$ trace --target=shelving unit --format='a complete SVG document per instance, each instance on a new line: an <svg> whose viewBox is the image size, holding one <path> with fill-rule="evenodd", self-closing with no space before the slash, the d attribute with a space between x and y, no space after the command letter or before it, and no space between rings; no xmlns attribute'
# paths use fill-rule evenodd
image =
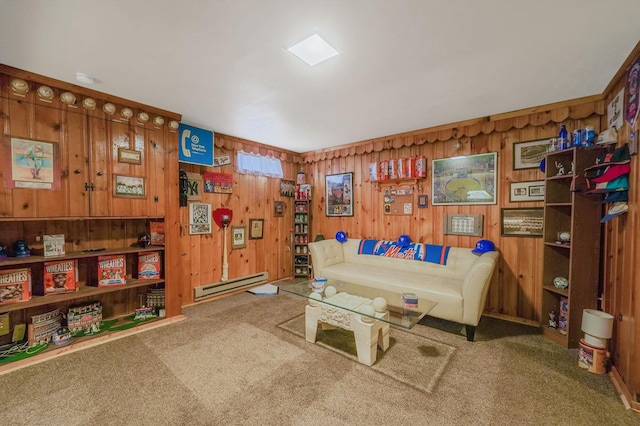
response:
<svg viewBox="0 0 640 426"><path fill-rule="evenodd" d="M311 275L311 268L310 255L308 246L311 236L310 210L311 192L309 185L307 190L301 192L298 184L295 193L294 207L293 242L293 273L294 277L304 277L309 278Z"/></svg>
<svg viewBox="0 0 640 426"><path fill-rule="evenodd" d="M577 347L583 335L581 328L582 310L597 308L600 250L600 221L602 206L596 196L586 194L586 183L581 176L584 169L594 164L601 149L586 150L582 148L573 148L546 154L546 166L544 218L544 235L541 313L540 317L543 333L552 340L568 348ZM553 280L557 277L568 278L569 286L565 289L556 287ZM556 328L550 327L549 315L551 310L555 312ZM559 233L570 232L570 242L561 241ZM568 308L567 316L561 319L561 303ZM559 175L556 163L563 166L566 174ZM571 188L574 181L575 188Z"/></svg>

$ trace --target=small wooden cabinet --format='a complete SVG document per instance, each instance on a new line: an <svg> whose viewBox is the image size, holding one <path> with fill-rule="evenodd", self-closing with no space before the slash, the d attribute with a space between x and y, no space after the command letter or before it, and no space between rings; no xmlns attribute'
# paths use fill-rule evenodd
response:
<svg viewBox="0 0 640 426"><path fill-rule="evenodd" d="M544 236L541 313L540 317L543 333L552 340L568 348L577 347L584 334L581 330L582 313L584 309L594 309L598 307L598 295L600 248L600 235L602 206L599 202L599 196L586 194L586 180L582 177L584 169L594 164L597 157L601 150L595 149L573 148L546 154L546 166L544 218ZM555 278L566 278L569 284L567 288L559 288L554 283ZM550 318L553 311L555 318Z"/></svg>
<svg viewBox="0 0 640 426"><path fill-rule="evenodd" d="M307 191L300 191L300 184L296 188L294 204L293 244L293 273L294 277L311 277L311 266L309 249L308 245L311 240L310 201L310 186Z"/></svg>

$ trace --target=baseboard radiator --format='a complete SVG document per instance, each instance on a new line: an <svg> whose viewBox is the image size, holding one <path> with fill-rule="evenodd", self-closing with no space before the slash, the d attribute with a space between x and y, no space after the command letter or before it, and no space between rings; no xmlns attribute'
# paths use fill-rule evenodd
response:
<svg viewBox="0 0 640 426"><path fill-rule="evenodd" d="M194 290L194 301L198 301L215 296L241 289L255 286L267 283L269 276L267 271L246 276L232 279L222 282L208 284L204 286L196 287Z"/></svg>

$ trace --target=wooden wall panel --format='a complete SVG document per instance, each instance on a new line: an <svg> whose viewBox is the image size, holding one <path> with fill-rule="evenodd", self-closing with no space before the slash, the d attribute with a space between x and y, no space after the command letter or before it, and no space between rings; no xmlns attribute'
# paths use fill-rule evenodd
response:
<svg viewBox="0 0 640 426"><path fill-rule="evenodd" d="M339 148L333 153L311 153L305 156L305 170L313 186L314 195L312 203L312 236L320 234L332 239L337 231L343 230L352 238L396 239L402 234L409 234L413 241L472 248L479 237L443 235L444 213L482 214L484 218L484 238L493 241L501 254L501 260L490 289L486 309L487 314L532 324L539 323L542 247L542 238L502 237L500 224L502 207L543 207L543 202L510 203L509 199L510 183L545 179L540 169L513 170L513 143L555 137L559 131L560 123L550 122L551 117L561 118L570 130L591 123L599 130L600 116L593 113L594 108L592 100L583 108L574 108L583 115L585 110L592 113L575 120L568 106L561 104L546 112L546 120L540 119L540 111L534 120L528 112L522 116L512 116L503 120L495 120L495 129L482 132L483 126L473 122L471 128L414 132L353 145L364 149ZM498 152L498 205L468 206L432 206L431 160L487 152ZM414 188L414 205L412 215L393 216L383 214L383 189L369 181L368 167L371 162L424 155L428 163L428 177L410 185ZM327 217L324 212L325 175L332 174L354 172L354 217ZM417 209L417 194L429 195L429 208ZM434 141L417 145L414 141ZM460 142L460 148L455 148L455 142ZM530 125L534 121L540 125Z"/></svg>
<svg viewBox="0 0 640 426"><path fill-rule="evenodd" d="M640 230L638 201L640 196L640 173L638 169L638 156L634 154L631 158L631 165L628 212L606 223L603 229L603 239L604 243L602 275L603 293L602 309L614 316L614 336L611 343L612 360L618 374L612 377L619 377L625 394L631 401L634 409L640 410L640 272L640 253L638 249L638 237ZM607 89L604 102L605 106L626 86L627 73L631 65L640 58L640 42L629 57ZM637 121L633 127L625 120L623 127L618 131L618 146L629 142L631 133L635 131L637 138L640 127ZM602 116L602 126L607 127L607 116ZM628 99L629 94L626 90L625 103ZM627 109L625 104L625 114Z"/></svg>

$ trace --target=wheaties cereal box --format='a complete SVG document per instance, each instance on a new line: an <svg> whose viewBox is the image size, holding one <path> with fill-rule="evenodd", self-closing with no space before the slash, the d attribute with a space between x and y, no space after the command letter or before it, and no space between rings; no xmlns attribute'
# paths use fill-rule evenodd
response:
<svg viewBox="0 0 640 426"><path fill-rule="evenodd" d="M31 272L30 268L19 268L21 269L0 270L0 304L7 304L31 300L32 288Z"/></svg>
<svg viewBox="0 0 640 426"><path fill-rule="evenodd" d="M415 163L415 177L425 177L426 175L426 162L425 157L421 156L417 157L416 156Z"/></svg>
<svg viewBox="0 0 640 426"><path fill-rule="evenodd" d="M138 258L138 279L160 279L160 252L146 252L144 253L139 253Z"/></svg>
<svg viewBox="0 0 640 426"><path fill-rule="evenodd" d="M78 275L77 260L62 260L58 261L50 261L44 263L44 295L74 292L78 290Z"/></svg>
<svg viewBox="0 0 640 426"><path fill-rule="evenodd" d="M165 245L165 235L164 222L150 222L150 241L151 245Z"/></svg>
<svg viewBox="0 0 640 426"><path fill-rule="evenodd" d="M126 285L126 261L124 255L110 255L106 256L99 256L97 261L98 283L98 287L105 287L122 285Z"/></svg>

